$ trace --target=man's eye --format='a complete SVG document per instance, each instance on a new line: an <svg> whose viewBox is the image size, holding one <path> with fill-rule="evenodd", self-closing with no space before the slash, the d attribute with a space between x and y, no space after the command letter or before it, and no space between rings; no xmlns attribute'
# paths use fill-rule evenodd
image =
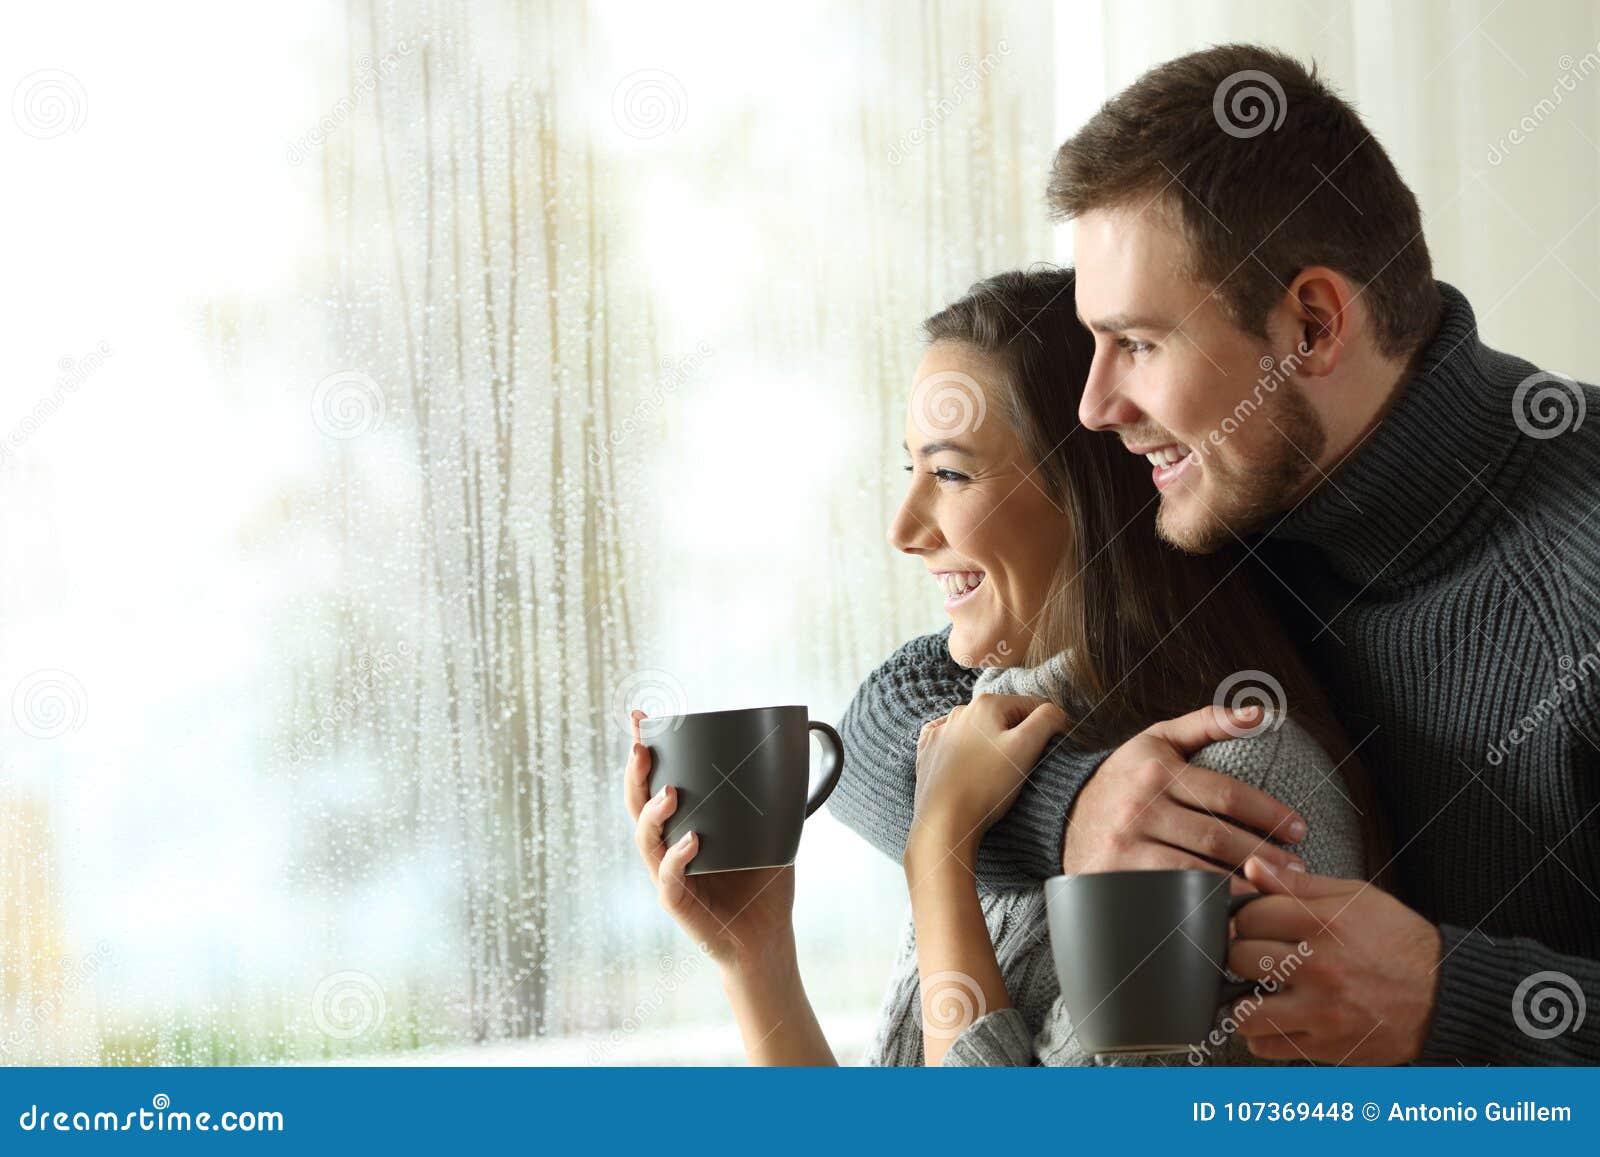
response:
<svg viewBox="0 0 1600 1157"><path fill-rule="evenodd" d="M1118 338L1117 345L1126 352L1133 354L1145 353L1154 348L1152 343L1128 338Z"/></svg>

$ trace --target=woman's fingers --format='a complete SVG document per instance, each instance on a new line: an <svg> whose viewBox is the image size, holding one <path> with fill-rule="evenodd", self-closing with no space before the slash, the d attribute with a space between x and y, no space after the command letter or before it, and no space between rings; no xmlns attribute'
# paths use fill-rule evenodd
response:
<svg viewBox="0 0 1600 1157"><path fill-rule="evenodd" d="M646 802L640 810L635 827L636 844L654 881L658 880L659 869L666 850L662 835L662 827L666 819L677 809L677 791L669 785Z"/></svg>
<svg viewBox="0 0 1600 1157"><path fill-rule="evenodd" d="M659 863L658 890L661 903L666 910L675 914L680 911L686 902L692 902L686 882L685 871L698 849L698 835L691 830L664 851Z"/></svg>
<svg viewBox="0 0 1600 1157"><path fill-rule="evenodd" d="M1269 834L1281 842L1296 842L1306 834L1303 820L1294 809L1286 806L1267 793L1228 775L1205 768L1185 764L1167 787L1167 794L1187 807L1220 816Z"/></svg>
<svg viewBox="0 0 1600 1157"><path fill-rule="evenodd" d="M631 820L638 821L640 812L649 796L649 775L653 759L648 749L641 744L640 722L648 716L640 709L633 709L630 714L630 725L633 741L624 775L624 801Z"/></svg>
<svg viewBox="0 0 1600 1157"><path fill-rule="evenodd" d="M1067 715L1061 708L1048 700L1038 700L1033 707L1012 729L1026 750L1032 753L1035 762L1051 739L1065 731L1067 726Z"/></svg>
<svg viewBox="0 0 1600 1157"><path fill-rule="evenodd" d="M1254 854L1284 867L1300 862L1298 858L1262 837L1238 827L1217 816L1175 805L1169 800L1159 802L1149 810L1146 830L1155 838L1231 868L1240 867Z"/></svg>
<svg viewBox="0 0 1600 1157"><path fill-rule="evenodd" d="M1016 727L1042 706L1051 705L1051 701L1040 696L984 693L974 698L971 705L975 709L991 713L993 718L998 718L1007 729Z"/></svg>
<svg viewBox="0 0 1600 1157"><path fill-rule="evenodd" d="M650 796L649 782L652 760L650 750L636 741L630 752L624 775L624 800L630 819L637 821L641 811Z"/></svg>

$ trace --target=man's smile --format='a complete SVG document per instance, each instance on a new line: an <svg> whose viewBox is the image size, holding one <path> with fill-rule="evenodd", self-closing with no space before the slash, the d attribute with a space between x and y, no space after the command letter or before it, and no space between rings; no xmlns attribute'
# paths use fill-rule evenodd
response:
<svg viewBox="0 0 1600 1157"><path fill-rule="evenodd" d="M1158 490L1163 490L1198 461L1198 455L1185 444L1174 442L1141 446L1135 445L1126 446L1129 452L1145 456L1152 464L1152 479Z"/></svg>

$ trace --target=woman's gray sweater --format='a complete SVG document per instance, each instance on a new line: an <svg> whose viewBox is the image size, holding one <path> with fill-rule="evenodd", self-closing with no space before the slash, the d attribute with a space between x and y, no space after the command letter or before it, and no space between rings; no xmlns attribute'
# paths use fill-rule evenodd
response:
<svg viewBox="0 0 1600 1157"><path fill-rule="evenodd" d="M1049 942L1043 889L1037 884L995 891L980 888L979 899L1012 1007L998 1010L966 1009L960 1024L976 1016L952 1041L944 1065L1133 1065L1178 1063L1259 1064L1235 1035L1225 1045L1180 1056L1088 1056L1079 1045L1061 994ZM1290 718L1255 736L1215 743L1200 750L1190 762L1237 777L1294 806L1307 821L1309 835L1295 848L1313 872L1348 878L1366 876L1359 819L1332 761L1315 741ZM861 1062L867 1065L923 1065L923 1024L915 934L909 908L877 1029ZM837 792L857 773L852 792L872 789L858 774L862 767L900 766L897 762L875 763L872 750L853 750ZM876 724L914 742L924 719L876 720ZM990 678L980 681L978 690L1029 690ZM943 644L943 634L913 641L909 646ZM929 1011L935 1024L942 1024L938 1007ZM858 721L853 738L860 742L863 730ZM1098 763L1105 753L1084 755Z"/></svg>

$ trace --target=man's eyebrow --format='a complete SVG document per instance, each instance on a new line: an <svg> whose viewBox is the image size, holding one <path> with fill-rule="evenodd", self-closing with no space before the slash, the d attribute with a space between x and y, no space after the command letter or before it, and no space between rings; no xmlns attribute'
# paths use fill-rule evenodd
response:
<svg viewBox="0 0 1600 1157"><path fill-rule="evenodd" d="M1095 332L1106 333L1124 332L1137 329L1153 329L1168 333L1173 328L1163 320L1155 317L1124 314L1091 320L1079 317L1087 327Z"/></svg>
<svg viewBox="0 0 1600 1157"><path fill-rule="evenodd" d="M973 451L949 441L935 441L922 445L917 455L923 458L942 451L949 451L969 456L973 456ZM911 454L909 447L903 441L902 449Z"/></svg>

